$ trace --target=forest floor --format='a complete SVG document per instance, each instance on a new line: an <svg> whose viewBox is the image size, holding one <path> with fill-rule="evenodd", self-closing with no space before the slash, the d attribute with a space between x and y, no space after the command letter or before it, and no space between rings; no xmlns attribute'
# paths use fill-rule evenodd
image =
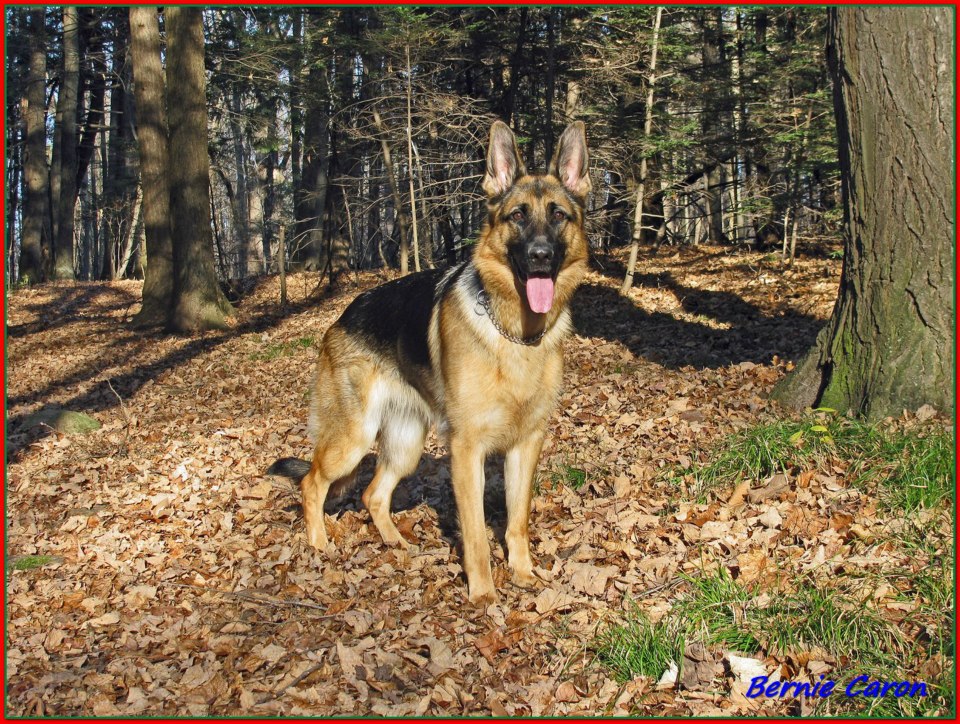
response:
<svg viewBox="0 0 960 724"><path fill-rule="evenodd" d="M629 298L618 293L623 256L600 258L575 302L576 333L566 344L566 380L539 467L530 535L543 587L529 592L510 585L503 557L504 504L501 464L488 463L487 515L500 601L482 611L467 607L446 453L432 434L417 472L401 484L394 498L395 519L410 549L386 549L357 498L373 469L373 454L364 459L358 488L328 509L332 545L322 554L305 545L298 488L262 473L279 456L309 457L306 416L317 345L324 331L359 291L384 280L373 272L345 278L339 290L317 299L314 274L291 275L287 310L279 310L279 279L263 278L238 306L235 326L225 332L182 337L132 331L126 323L138 307L138 282L51 284L8 294L6 523L7 713L15 716L282 715L502 716L639 715L700 716L831 714L866 710L945 715L953 700L936 685L952 672L953 522L950 504L905 511L883 506L880 494L854 480L853 466L829 436L842 421L788 415L767 399L770 390L810 344L834 305L841 262L804 257L787 269L773 256L705 247L643 257ZM736 434L780 424L792 421L791 445L799 449L804 435L823 443L824 455L710 486L702 473ZM823 675L844 687L855 671L876 678L930 682L927 699L746 697L756 672L776 678L815 682ZM89 414L103 426L86 434L55 432L30 415L59 408ZM946 425L924 410L907 412L892 426Z"/></svg>

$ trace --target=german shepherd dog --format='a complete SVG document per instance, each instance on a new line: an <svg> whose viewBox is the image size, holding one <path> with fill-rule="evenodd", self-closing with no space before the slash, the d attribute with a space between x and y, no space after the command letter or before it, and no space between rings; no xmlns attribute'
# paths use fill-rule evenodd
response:
<svg viewBox="0 0 960 724"><path fill-rule="evenodd" d="M385 543L398 546L404 542L389 514L395 485L417 467L429 426L434 423L449 445L453 488L458 511L470 602L482 605L496 600L483 510L484 460L491 453L505 453L505 489L508 520L505 537L513 582L526 588L536 583L529 546L528 524L534 476L548 418L556 403L562 379L562 343L572 327L568 305L587 268L588 244L584 228L585 200L591 188L584 123L571 123L561 137L547 175L528 175L509 127L499 120L492 125L483 182L489 213L471 259L447 270L412 274L359 295L325 334L320 351L311 411L311 431L316 440L312 463L292 458L277 460L267 473L300 479L308 543L323 550L327 544L323 507L329 491L340 492L354 481L359 462L379 439L379 455L375 476L361 497Z"/></svg>

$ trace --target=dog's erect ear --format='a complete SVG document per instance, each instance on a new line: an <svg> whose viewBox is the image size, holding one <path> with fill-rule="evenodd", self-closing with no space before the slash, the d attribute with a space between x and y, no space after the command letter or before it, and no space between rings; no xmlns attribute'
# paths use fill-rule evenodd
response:
<svg viewBox="0 0 960 724"><path fill-rule="evenodd" d="M502 121L496 120L491 127L489 144L486 159L486 171L482 184L483 189L489 198L493 199L501 196L511 187L518 178L526 174L526 169L520 157L513 131Z"/></svg>
<svg viewBox="0 0 960 724"><path fill-rule="evenodd" d="M569 191L584 202L591 189L591 183L589 175L589 161L585 135L585 124L581 121L570 123L563 133L558 143L553 159L550 164L548 172L558 178Z"/></svg>

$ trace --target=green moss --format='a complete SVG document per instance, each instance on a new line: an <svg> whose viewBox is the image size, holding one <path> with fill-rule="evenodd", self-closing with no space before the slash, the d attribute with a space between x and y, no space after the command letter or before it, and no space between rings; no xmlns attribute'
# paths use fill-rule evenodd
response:
<svg viewBox="0 0 960 724"><path fill-rule="evenodd" d="M28 555L24 556L15 556L11 558L11 566L14 570L21 571L25 571L35 569L53 563L63 561L59 557L47 555Z"/></svg>
<svg viewBox="0 0 960 724"><path fill-rule="evenodd" d="M85 414L56 408L46 408L29 415L24 424L25 428L30 428L40 425L44 425L64 434L84 434L98 429L102 426L97 420Z"/></svg>

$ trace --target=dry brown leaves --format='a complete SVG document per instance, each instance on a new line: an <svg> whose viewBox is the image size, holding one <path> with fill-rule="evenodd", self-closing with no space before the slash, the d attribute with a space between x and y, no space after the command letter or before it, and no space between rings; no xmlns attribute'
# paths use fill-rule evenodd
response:
<svg viewBox="0 0 960 724"><path fill-rule="evenodd" d="M497 460L488 467L488 516L500 602L480 612L466 608L446 453L432 437L417 474L399 487L394 504L400 530L415 543L407 550L385 549L354 491L327 517L332 543L323 553L305 547L297 489L261 474L279 456L308 454L305 421L316 350L289 343L321 334L359 291L352 284L321 302L308 299L314 281L307 275L292 276L292 310L276 314L277 281L267 279L240 305L235 329L188 338L132 332L124 324L138 306L136 282L50 285L9 297L7 555L55 555L48 565L8 576L8 702L14 715L110 716L121 715L593 715L625 711L641 698L647 712L689 714L737 711L729 696L653 691L642 681L621 688L593 663L588 644L628 597L641 603L654 619L669 609L677 574L722 561L745 581L762 581L780 571L824 567L864 545L853 526L868 533L875 524L851 491L833 490L829 479L765 481L710 506L691 504L687 491L658 480L663 465L687 466L721 436L772 414L764 395L811 339L834 302L839 263L802 260L785 274L760 258L707 249L644 260L629 300L618 296L615 259L606 260L608 276L593 272L576 305L577 334L567 344L567 382L542 460L531 528L542 588L529 592L511 587L503 559L504 496ZM18 428L29 413L53 405L93 414L104 427L84 437ZM712 680L717 664L703 651L691 650L686 684ZM564 466L585 470L587 483L577 491L557 480ZM361 483L372 474L372 457L361 467ZM376 284L376 275L364 274L359 288Z"/></svg>

